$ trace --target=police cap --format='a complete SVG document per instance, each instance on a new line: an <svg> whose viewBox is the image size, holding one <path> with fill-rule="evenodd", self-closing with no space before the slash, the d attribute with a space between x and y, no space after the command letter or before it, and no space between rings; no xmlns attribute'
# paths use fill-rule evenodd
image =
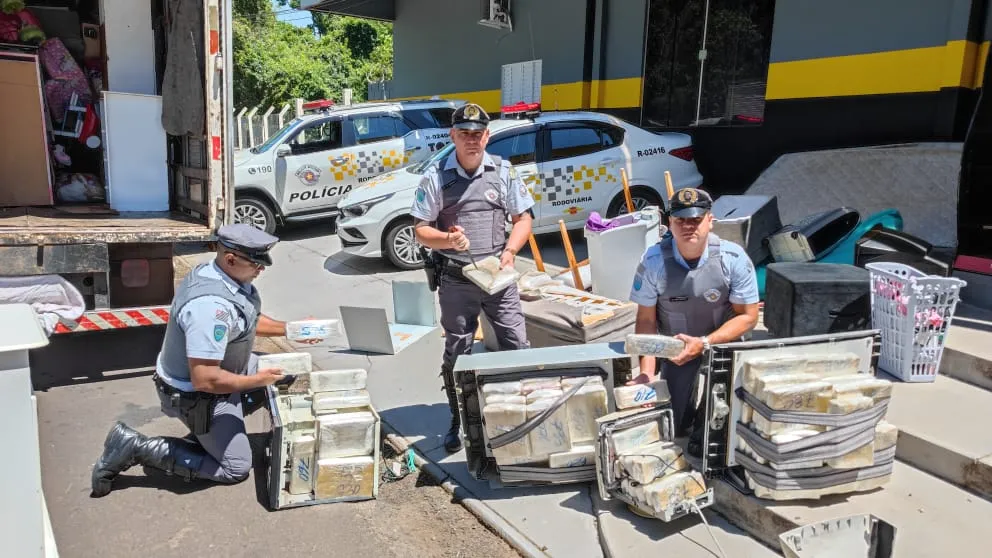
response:
<svg viewBox="0 0 992 558"><path fill-rule="evenodd" d="M272 246L278 242L278 238L250 225L242 223L236 223L222 226L217 232L217 241L226 248L239 252L255 263L267 266L272 266L272 260L268 252Z"/></svg>
<svg viewBox="0 0 992 558"><path fill-rule="evenodd" d="M713 201L710 195L702 190L691 188L683 188L675 192L670 202L670 215L679 218L693 218L702 216L711 210Z"/></svg>
<svg viewBox="0 0 992 558"><path fill-rule="evenodd" d="M468 103L455 110L452 117L452 127L470 130L482 130L488 127L490 120L489 116L479 105L472 103Z"/></svg>

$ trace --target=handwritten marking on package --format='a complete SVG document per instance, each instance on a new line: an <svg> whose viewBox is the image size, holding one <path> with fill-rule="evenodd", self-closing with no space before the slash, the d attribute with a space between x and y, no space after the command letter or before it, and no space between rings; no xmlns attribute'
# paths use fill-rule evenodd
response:
<svg viewBox="0 0 992 558"><path fill-rule="evenodd" d="M640 402L653 401L656 397L656 392L654 388L649 388L645 389L641 389L636 392L634 398L634 402Z"/></svg>
<svg viewBox="0 0 992 558"><path fill-rule="evenodd" d="M305 458L300 458L297 467L297 471L299 475L301 480L309 482L311 478L310 473L310 466L309 459Z"/></svg>

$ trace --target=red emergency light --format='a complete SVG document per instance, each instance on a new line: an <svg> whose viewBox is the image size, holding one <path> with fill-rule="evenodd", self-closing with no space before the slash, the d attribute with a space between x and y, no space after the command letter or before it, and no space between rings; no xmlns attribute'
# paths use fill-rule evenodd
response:
<svg viewBox="0 0 992 558"><path fill-rule="evenodd" d="M521 101L514 104L501 107L501 117L506 118L520 118L534 116L538 115L541 111L541 106L539 102L531 103L526 103Z"/></svg>
<svg viewBox="0 0 992 558"><path fill-rule="evenodd" d="M317 110L329 108L335 104L333 100L325 99L313 101L303 103L303 110Z"/></svg>

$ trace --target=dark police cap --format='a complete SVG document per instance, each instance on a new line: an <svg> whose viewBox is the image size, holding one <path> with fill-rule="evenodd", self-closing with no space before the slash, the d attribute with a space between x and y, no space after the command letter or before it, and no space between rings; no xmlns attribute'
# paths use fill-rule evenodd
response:
<svg viewBox="0 0 992 558"><path fill-rule="evenodd" d="M278 242L278 238L250 225L242 223L223 225L217 232L217 240L220 244L245 256L253 262L268 266L272 266L272 260L268 252L272 246Z"/></svg>
<svg viewBox="0 0 992 558"><path fill-rule="evenodd" d="M468 103L455 110L452 119L452 127L471 130L481 130L487 128L490 121L490 117L479 105L472 103Z"/></svg>
<svg viewBox="0 0 992 558"><path fill-rule="evenodd" d="M702 190L691 188L684 188L675 192L670 202L670 215L679 218L693 218L702 216L711 210L713 201L710 195Z"/></svg>

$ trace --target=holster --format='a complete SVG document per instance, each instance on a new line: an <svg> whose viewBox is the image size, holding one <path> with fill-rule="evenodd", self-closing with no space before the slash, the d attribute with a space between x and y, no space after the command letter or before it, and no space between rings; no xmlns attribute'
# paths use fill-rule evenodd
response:
<svg viewBox="0 0 992 558"><path fill-rule="evenodd" d="M193 434L197 436L207 434L210 430L213 412L217 401L224 396L199 392L184 392L173 387L161 380L158 375L153 375L153 379L159 391L163 392L167 397L171 407L177 410L180 417Z"/></svg>
<svg viewBox="0 0 992 558"><path fill-rule="evenodd" d="M443 258L436 252L427 253L427 249L421 246L420 250L424 263L424 268L427 276L427 280L430 291L437 291L440 283L441 276L443 272L444 262Z"/></svg>

